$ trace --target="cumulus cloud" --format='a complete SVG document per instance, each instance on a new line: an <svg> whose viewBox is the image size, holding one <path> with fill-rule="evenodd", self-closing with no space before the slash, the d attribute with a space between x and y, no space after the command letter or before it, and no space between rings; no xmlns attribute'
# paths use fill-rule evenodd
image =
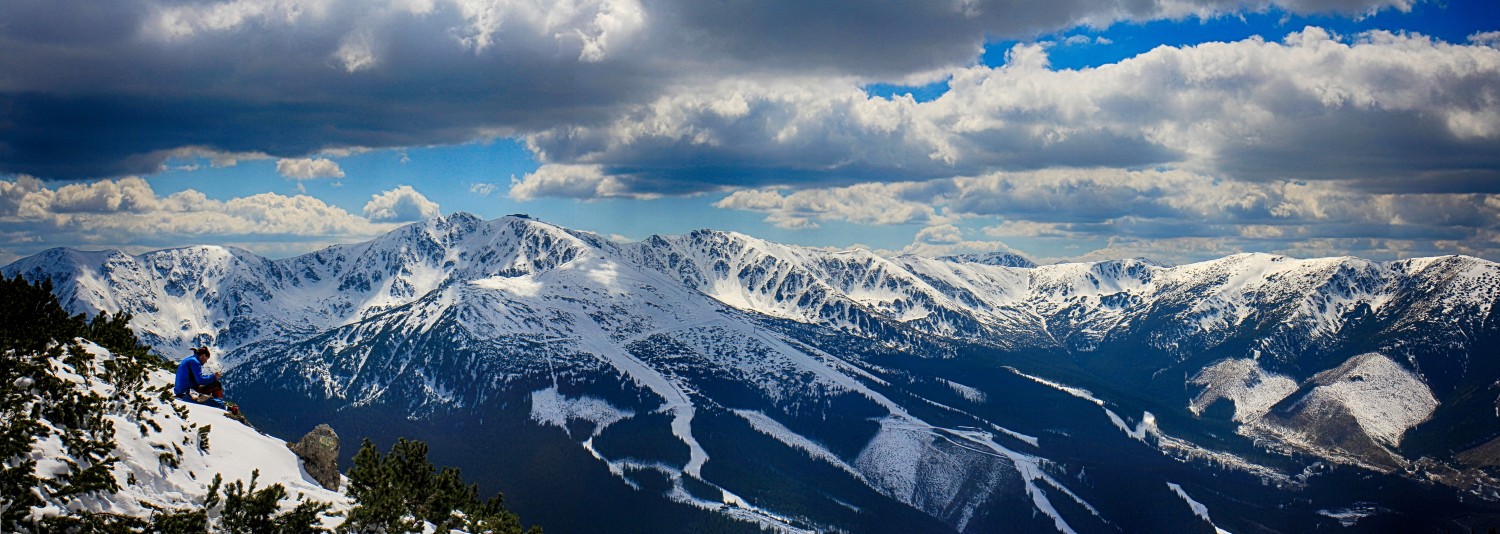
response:
<svg viewBox="0 0 1500 534"><path fill-rule="evenodd" d="M695 86L631 107L603 126L555 128L526 137L542 161L596 165L607 176L627 172L634 178L620 183L634 192L674 193L684 188L699 191L723 186L826 185L859 181L890 181L1052 168L1177 168L1239 181L1345 180L1372 190L1493 191L1500 179L1500 114L1493 89L1500 85L1500 50L1484 46L1441 43L1419 35L1369 32L1346 42L1319 28L1306 28L1274 43L1260 39L1156 49L1113 65L1083 70L1051 70L1044 45L1016 45L1002 68L968 67L953 71L946 94L922 104L905 97L873 98L839 80L721 80L710 86Z"/></svg>
<svg viewBox="0 0 1500 534"><path fill-rule="evenodd" d="M947 245L962 242L962 237L961 232L956 226L949 224L925 227L916 234L915 241L925 243L943 245Z"/></svg>
<svg viewBox="0 0 1500 534"><path fill-rule="evenodd" d="M10 255L29 254L51 246L106 247L138 250L144 247L178 246L186 242L237 242L254 251L304 252L328 243L364 239L394 229L393 225L375 223L307 195L287 196L271 193L217 200L191 189L163 196L156 193L146 180L136 177L50 187L39 179L23 175L11 180L0 179L0 232L11 237L0 254Z"/></svg>
<svg viewBox="0 0 1500 534"><path fill-rule="evenodd" d="M1478 32L1467 37L1467 39L1470 43L1492 47L1500 47L1500 31L1489 31L1485 32Z"/></svg>
<svg viewBox="0 0 1500 534"><path fill-rule="evenodd" d="M364 216L374 222L408 222L432 218L442 215L439 206L408 185L403 185L394 189L374 195L363 209Z"/></svg>
<svg viewBox="0 0 1500 534"><path fill-rule="evenodd" d="M1054 251L1094 242L1095 250L1077 250L1074 258L1125 253L1172 261L1200 260L1217 251L1267 251L1306 255L1366 254L1378 257L1461 253L1493 257L1500 251L1500 195L1479 193L1404 193L1367 191L1351 183L1324 181L1241 182L1180 170L1136 170L1104 169L1053 169L913 182L798 190L791 194L761 190L739 191L716 203L717 207L765 213L769 222L796 229L799 221L840 221L868 224L928 223L904 252L931 254L988 249L996 242L1023 243ZM903 213L927 213L927 217L879 216ZM960 229L978 227L967 239ZM1316 247L1357 246L1350 249ZM986 239L971 239L976 232Z"/></svg>
<svg viewBox="0 0 1500 534"><path fill-rule="evenodd" d="M1094 0L877 3L850 0L501 2L485 0L149 0L109 3L59 0L8 4L0 35L0 177L0 217L54 221L96 220L112 229L141 214L192 213L209 229L285 230L246 207L182 193L157 197L143 180L123 179L50 187L41 181L156 173L169 159L210 157L215 165L276 157L278 173L297 180L344 175L333 159L343 150L439 145L502 137L522 139L541 166L508 184L510 198L650 198L664 195L727 194L715 206L758 213L780 228L812 228L829 221L954 227L971 239L1112 239L1107 251L1163 243L1192 255L1218 245L1355 246L1384 252L1494 250L1500 177L1500 38L1488 31L1451 44L1415 34L1372 32L1342 38L1317 28L1235 42L1164 47L1100 68L1061 71L1049 63L1048 48L1108 44L1082 35L1014 46L1000 67L975 65L986 42L1056 36L1118 23L1270 11L1352 15L1411 10L1416 0ZM361 217L329 211L324 221L410 220L437 214L437 205L409 188L375 195ZM870 96L861 88L880 82L925 84L941 79L948 90L933 101ZM321 210L301 197L255 198L268 209L297 213ZM222 217L184 206L192 201L226 212Z"/></svg>
<svg viewBox="0 0 1500 534"><path fill-rule="evenodd" d="M322 178L341 178L345 176L344 172L336 162L325 158L299 158L287 159L277 160L276 168L277 172L287 178L298 180L304 180Z"/></svg>
<svg viewBox="0 0 1500 534"><path fill-rule="evenodd" d="M500 188L498 184L490 183L475 183L470 185L469 190L471 192L483 196L488 196Z"/></svg>
<svg viewBox="0 0 1500 534"><path fill-rule="evenodd" d="M731 2L610 0L559 2L503 2L483 0L146 0L109 3L61 0L8 4L0 36L8 52L0 57L0 106L10 127L0 132L0 173L27 173L47 179L97 177L156 172L170 151L191 146L226 152L258 152L281 158L303 158L329 147L428 146L547 131L554 126L598 128L663 98L676 102L680 91L711 93L718 80L782 80L786 86L839 80L842 95L869 81L934 80L975 61L986 42L1109 24L1280 9L1296 13L1365 13L1386 9L1410 9L1411 0L1149 0L1129 2L1064 0L1042 4L1010 0L873 4L856 0ZM548 163L608 165L610 174L660 172L662 162L620 160L620 164L563 157ZM559 154L592 152L593 139L580 137L574 146L547 148ZM746 171L745 162L732 160L718 163L727 181ZM920 157L945 157L944 146L921 151L923 133L909 136ZM902 121L896 105L870 126ZM777 104L745 100L765 112L788 113ZM669 187L643 177L641 185L668 191ZM817 116L798 119L815 133ZM868 166L889 171L890 165L875 161ZM858 170L859 161L840 169Z"/></svg>
<svg viewBox="0 0 1500 534"><path fill-rule="evenodd" d="M1017 252L1004 242L999 240L965 240L963 230L952 224L940 224L922 228L916 234L911 243L898 252L894 251L886 252L890 254L911 254L928 257L934 257L958 253L973 252Z"/></svg>
<svg viewBox="0 0 1500 534"><path fill-rule="evenodd" d="M864 224L924 223L941 219L928 201L937 193L932 189L946 187L941 183L908 183L868 183L833 189L807 189L786 193L775 190L739 190L712 205L716 207L765 213L767 221L784 228L815 228L818 220L834 220Z"/></svg>
<svg viewBox="0 0 1500 534"><path fill-rule="evenodd" d="M509 193L512 199L523 201L544 197L587 199L618 197L635 198L649 198L660 195L643 192L633 192L627 186L628 178L605 174L599 165L569 165L551 164L542 166L518 180L513 179Z"/></svg>

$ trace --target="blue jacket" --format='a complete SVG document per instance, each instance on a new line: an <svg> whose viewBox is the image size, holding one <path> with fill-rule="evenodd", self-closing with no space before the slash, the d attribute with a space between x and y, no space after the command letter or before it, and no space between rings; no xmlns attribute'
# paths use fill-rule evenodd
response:
<svg viewBox="0 0 1500 534"><path fill-rule="evenodd" d="M174 391L175 395L181 397L198 385L210 385L218 380L213 374L204 371L200 362L195 355L184 358L177 370Z"/></svg>

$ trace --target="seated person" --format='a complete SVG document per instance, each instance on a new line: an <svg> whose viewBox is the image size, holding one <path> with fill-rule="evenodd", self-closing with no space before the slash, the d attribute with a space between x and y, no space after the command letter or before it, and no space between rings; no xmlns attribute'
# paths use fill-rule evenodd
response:
<svg viewBox="0 0 1500 534"><path fill-rule="evenodd" d="M222 409L228 410L229 408L223 399L223 389L219 379L221 374L217 372L210 374L203 370L202 365L212 357L207 347L197 347L192 349L192 355L183 359L177 370L174 391L175 396L185 401L212 406ZM195 398L194 393L201 394L202 400Z"/></svg>

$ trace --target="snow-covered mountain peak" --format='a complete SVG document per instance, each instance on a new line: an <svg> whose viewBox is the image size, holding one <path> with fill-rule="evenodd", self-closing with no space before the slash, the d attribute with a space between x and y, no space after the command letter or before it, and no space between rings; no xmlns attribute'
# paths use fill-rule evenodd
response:
<svg viewBox="0 0 1500 534"><path fill-rule="evenodd" d="M1085 297L1118 294L1124 292L1139 292L1148 288L1162 268L1154 264L1134 259L1123 259L1086 263L1063 263L1032 268L1033 290L1044 300L1074 297Z"/></svg>
<svg viewBox="0 0 1500 534"><path fill-rule="evenodd" d="M1015 253L1000 251L982 253L970 253L942 256L934 259L959 263L974 263L995 266L1023 268L1032 268L1037 266L1033 261Z"/></svg>
<svg viewBox="0 0 1500 534"><path fill-rule="evenodd" d="M1057 440L1100 438L1086 424L1051 433L1049 421L1010 433L999 422L1008 403L1032 400L1008 373L989 373L998 359L1042 374L1029 380L1102 409L1134 446L1169 447L1243 466L1254 460L1219 454L1161 432L1196 418L1223 418L1325 459L1354 454L1370 465L1399 467L1455 420L1447 413L1495 413L1493 397L1471 401L1454 391L1490 391L1494 366L1479 356L1495 338L1492 308L1500 299L1500 265L1464 255L1383 262L1344 257L1303 259L1255 252L1172 267L1140 258L1050 265L1009 265L1005 254L886 258L866 250L835 251L775 243L735 232L703 230L622 244L519 215L486 221L459 213L400 228L371 240L274 261L225 247L189 247L142 254L53 250L9 265L6 275L53 276L71 311L132 311L134 328L162 354L179 358L190 343L216 347L235 387L266 407L310 399L333 412L411 419L462 416L481 433L487 416L520 406L530 416L501 423L506 436L522 436L531 420L545 432L516 442L580 445L577 461L597 461L635 490L658 487L679 504L751 516L763 526L797 523L771 514L775 501L734 497L714 466L734 465L745 443L801 451L783 460L820 463L871 498L841 507L856 512L904 503L958 529L982 530L1039 513L1058 521L1109 517L1067 490L1083 472L1041 461ZM1354 441L1326 442L1302 439L1331 429L1357 431ZM970 517L1024 495L1014 515ZM1288 482L1273 466L1251 466ZM920 521L906 531L940 531ZM1050 371L1073 374L1065 387ZM1058 512L1046 495L1073 509Z"/></svg>

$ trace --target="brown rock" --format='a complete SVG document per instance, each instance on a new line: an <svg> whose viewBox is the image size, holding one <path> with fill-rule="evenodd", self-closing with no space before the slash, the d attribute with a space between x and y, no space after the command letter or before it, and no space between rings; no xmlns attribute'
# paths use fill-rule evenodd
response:
<svg viewBox="0 0 1500 534"><path fill-rule="evenodd" d="M296 443L287 446L304 461L304 468L312 478L325 488L335 491L339 490L341 477L338 470L339 438L332 428L325 424L320 424Z"/></svg>

